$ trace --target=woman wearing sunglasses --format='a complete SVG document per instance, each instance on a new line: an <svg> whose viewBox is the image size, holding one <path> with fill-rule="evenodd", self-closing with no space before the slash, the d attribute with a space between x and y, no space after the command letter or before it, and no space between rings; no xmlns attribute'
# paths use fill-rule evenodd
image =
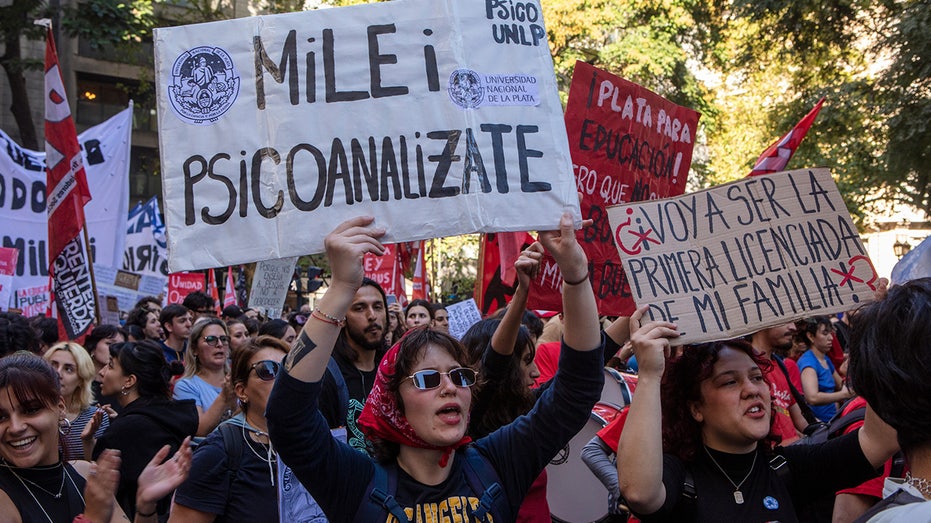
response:
<svg viewBox="0 0 931 523"><path fill-rule="evenodd" d="M594 297L588 278L588 261L576 239L570 214L562 216L559 230L540 233L540 241L554 257L564 277L563 300L566 327L560 367L554 383L529 414L472 443L466 435L475 379L463 345L448 335L428 329L408 333L380 362L375 384L358 421L374 446L375 460L331 437L326 422L316 409L322 378L344 316L363 278L362 258L367 251L380 255L385 251L379 240L386 230L375 226L371 217L357 217L338 226L324 241L333 273L330 285L289 354L270 397L267 413L272 443L332 521L385 521L388 511L400 520L423 520L434 513L474 522L483 511L497 522L512 521L526 491L547 464L584 425L603 385L602 343Z"/></svg>
<svg viewBox="0 0 931 523"><path fill-rule="evenodd" d="M172 505L170 522L194 523L233 522L275 523L279 521L277 499L277 458L269 443L264 413L268 398L282 359L290 347L281 340L271 336L259 336L255 341L233 353L231 379L242 412L224 422L197 447L188 480L178 488Z"/></svg>
<svg viewBox="0 0 931 523"><path fill-rule="evenodd" d="M185 374L175 383L173 397L177 400L194 399L199 415L199 422L196 435L201 438L209 434L221 421L230 417L235 409L235 399L228 375L228 367L230 339L226 324L218 318L205 318L196 322L191 330L188 343L189 350L185 351Z"/></svg>
<svg viewBox="0 0 931 523"><path fill-rule="evenodd" d="M170 372L162 348L153 341L145 340L138 342L117 343L110 346L111 361L100 371L102 394L116 395L122 408L119 416L111 418L109 428L95 443L93 455L95 461L106 448L120 450L122 455L119 483L116 496L118 502L130 519L136 511L137 480L149 461L167 444L173 452L178 449L184 440L195 433L198 422L197 412L192 400L172 401L169 389ZM157 512L161 517L168 513L170 493L157 504Z"/></svg>

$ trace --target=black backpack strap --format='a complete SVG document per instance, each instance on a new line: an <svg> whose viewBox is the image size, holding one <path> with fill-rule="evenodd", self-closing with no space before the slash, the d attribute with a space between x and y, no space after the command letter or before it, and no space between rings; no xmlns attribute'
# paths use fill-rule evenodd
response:
<svg viewBox="0 0 931 523"><path fill-rule="evenodd" d="M227 461L227 470L230 476L229 480L231 485L234 481L241 464L241 458L243 450L243 438L241 432L243 428L230 422L220 423L216 430L220 433L223 440L223 444ZM227 496L227 502L229 502L229 498L234 489L229 489Z"/></svg>
<svg viewBox="0 0 931 523"><path fill-rule="evenodd" d="M371 482L371 488L369 497L373 503L396 518L399 522L410 523L410 520L402 508L392 494L397 491L397 474L396 465L391 465L386 468L380 465L376 464L374 468L374 475ZM356 515L355 521L375 521L376 519L370 518L367 514L364 505ZM385 519L381 517L377 519Z"/></svg>
<svg viewBox="0 0 931 523"><path fill-rule="evenodd" d="M855 520L854 523L865 523L882 511L892 508L913 503L924 502L924 499L915 496L901 489L891 495L883 499Z"/></svg>
<svg viewBox="0 0 931 523"><path fill-rule="evenodd" d="M327 363L327 371L332 377L336 385L339 405L338 414L339 417L338 422L340 426L346 426L347 422L346 416L350 398L347 385L336 360L331 356Z"/></svg>
<svg viewBox="0 0 931 523"><path fill-rule="evenodd" d="M819 421L805 400L803 395L796 389L792 382L783 359L779 356L773 353L772 358L778 365L785 377L791 393L800 409L803 416L809 425L817 424Z"/></svg>
<svg viewBox="0 0 931 523"><path fill-rule="evenodd" d="M469 446L462 455L464 459L464 470L467 482L472 490L476 493L481 493L479 504L472 514L478 521L485 522L489 521L487 517L489 513L494 515L496 521L512 521L511 509L503 489L500 484L497 473L488 460L473 447Z"/></svg>

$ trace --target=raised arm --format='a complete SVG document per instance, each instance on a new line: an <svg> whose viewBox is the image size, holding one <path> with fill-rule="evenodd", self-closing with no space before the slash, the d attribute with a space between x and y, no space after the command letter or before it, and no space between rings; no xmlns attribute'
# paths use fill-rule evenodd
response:
<svg viewBox="0 0 931 523"><path fill-rule="evenodd" d="M564 282L562 291L564 328L563 339L566 345L576 350L583 351L593 350L601 346L601 335L596 302L590 280L588 258L577 241L572 221L572 216L565 212L561 217L559 230L540 232L539 241L554 258L561 271ZM591 223L587 220L583 226Z"/></svg>
<svg viewBox="0 0 931 523"><path fill-rule="evenodd" d="M634 512L651 515L662 507L666 498L666 490L662 481L663 465L661 401L661 382L670 349L669 339L679 336L674 323L655 321L639 325L647 307L641 307L630 318L631 340L639 366L638 383L633 397L625 426L619 441L617 457L618 476L620 492Z"/></svg>
<svg viewBox="0 0 931 523"><path fill-rule="evenodd" d="M285 360L284 369L289 375L303 382L316 382L322 379L328 361L344 321L346 312L362 282L364 273L362 264L364 254L370 252L379 255L384 254L384 248L378 239L385 234L385 229L373 226L373 217L356 217L340 224L325 238L324 243L332 274L330 284L324 296L319 300L310 318L305 323L300 335Z"/></svg>
<svg viewBox="0 0 931 523"><path fill-rule="evenodd" d="M805 398L810 405L825 405L846 400L852 397L853 393L845 386L840 390L835 392L823 392L819 390L817 371L812 367L807 367L802 370L801 375Z"/></svg>
<svg viewBox="0 0 931 523"><path fill-rule="evenodd" d="M874 468L880 468L899 448L896 430L881 419L877 413L867 404L864 423L857 435L864 455Z"/></svg>
<svg viewBox="0 0 931 523"><path fill-rule="evenodd" d="M513 353L522 321L528 298L529 287L532 280L538 273L543 254L543 247L539 242L535 242L521 253L514 265L517 272L518 284L511 301L502 319L492 337L491 344L494 351L505 356L509 356Z"/></svg>

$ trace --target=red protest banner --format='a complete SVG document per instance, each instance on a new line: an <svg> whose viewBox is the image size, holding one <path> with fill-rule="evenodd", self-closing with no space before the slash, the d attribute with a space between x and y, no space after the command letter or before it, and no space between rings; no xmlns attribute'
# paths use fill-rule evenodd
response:
<svg viewBox="0 0 931 523"><path fill-rule="evenodd" d="M582 193L581 209L583 218L595 220L593 225L576 233L590 261L590 276L598 304L599 313L607 315L626 315L633 311L634 305L605 209L614 205L683 194L692 156L695 135L700 113L677 105L638 85L582 62L577 61L570 90L565 119L578 190ZM553 259L546 255L538 278L533 283L527 308L561 311L561 277Z"/></svg>
<svg viewBox="0 0 931 523"><path fill-rule="evenodd" d="M11 276L15 274L16 267L18 261L19 249L14 247L0 247L0 275L7 275Z"/></svg>
<svg viewBox="0 0 931 523"><path fill-rule="evenodd" d="M182 303L185 297L192 292L199 291L203 292L205 289L205 283L204 274L200 273L191 273L184 272L169 274L168 296L167 300L169 304Z"/></svg>
<svg viewBox="0 0 931 523"><path fill-rule="evenodd" d="M403 306L407 303L403 273L398 245L394 244L385 244L385 254L379 256L369 253L365 254L363 262L365 276L379 284L388 295L394 295Z"/></svg>

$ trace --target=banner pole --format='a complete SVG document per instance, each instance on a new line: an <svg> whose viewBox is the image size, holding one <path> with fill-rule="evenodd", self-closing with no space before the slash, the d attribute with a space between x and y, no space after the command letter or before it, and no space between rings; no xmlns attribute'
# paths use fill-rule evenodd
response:
<svg viewBox="0 0 931 523"><path fill-rule="evenodd" d="M93 265L93 258L91 255L90 248L89 235L86 222L82 228L82 229L85 246L90 277L92 285L92 290L94 298L95 308L95 324L99 326L101 323L100 302L100 298L97 291L96 280Z"/></svg>

